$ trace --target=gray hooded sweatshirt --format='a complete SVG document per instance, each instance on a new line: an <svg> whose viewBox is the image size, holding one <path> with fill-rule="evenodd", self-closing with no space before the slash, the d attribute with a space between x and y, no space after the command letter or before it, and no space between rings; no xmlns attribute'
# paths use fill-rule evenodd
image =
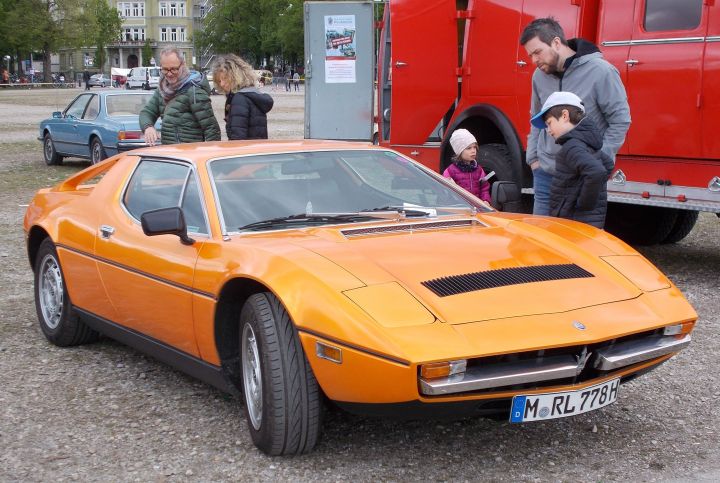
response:
<svg viewBox="0 0 720 483"><path fill-rule="evenodd" d="M540 111L546 99L555 91L571 91L582 99L586 112L603 135L602 149L614 162L616 154L622 145L631 121L626 92L616 68L603 59L602 55L595 45L582 39L570 39L567 44L577 53L565 61L565 70L557 75L547 74L538 68L534 71L532 82L531 117ZM528 138L526 158L528 164L539 159L542 170L553 175L555 171L555 157L560 147L545 129L531 128Z"/></svg>

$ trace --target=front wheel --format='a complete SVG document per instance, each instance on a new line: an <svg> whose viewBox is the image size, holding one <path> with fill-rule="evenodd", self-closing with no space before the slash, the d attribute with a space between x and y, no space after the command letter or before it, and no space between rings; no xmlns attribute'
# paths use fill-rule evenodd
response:
<svg viewBox="0 0 720 483"><path fill-rule="evenodd" d="M45 161L47 165L60 165L63 161L63 157L58 154L55 148L54 143L50 134L46 133L43 139L43 152Z"/></svg>
<svg viewBox="0 0 720 483"><path fill-rule="evenodd" d="M104 160L107 156L102 143L99 138L93 138L90 149L90 154L91 164L96 164Z"/></svg>
<svg viewBox="0 0 720 483"><path fill-rule="evenodd" d="M35 279L34 288L36 310L42 332L50 342L61 347L78 345L92 342L98 338L99 334L82 322L74 311L65 285L64 277L55 247L51 239L47 238L40 245L37 255L34 270Z"/></svg>
<svg viewBox="0 0 720 483"><path fill-rule="evenodd" d="M240 343L246 418L253 442L260 450L269 455L294 455L309 452L316 445L320 434L322 410L320 390L306 357L292 321L279 300L271 293L259 293L250 297L242 308L240 320Z"/></svg>

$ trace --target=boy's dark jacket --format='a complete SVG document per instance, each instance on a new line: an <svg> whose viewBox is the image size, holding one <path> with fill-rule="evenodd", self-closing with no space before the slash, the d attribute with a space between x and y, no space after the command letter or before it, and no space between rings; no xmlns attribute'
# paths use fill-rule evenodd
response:
<svg viewBox="0 0 720 483"><path fill-rule="evenodd" d="M591 119L586 117L573 128L555 141L562 146L556 157L556 167L551 186L550 199L550 215L583 222L601 228L603 227L607 210L607 192L606 183L613 166L612 159L601 150L603 143L603 136Z"/></svg>
<svg viewBox="0 0 720 483"><path fill-rule="evenodd" d="M259 92L256 88L251 87L242 89L235 93L230 93L227 97L225 109L226 132L229 140L258 139L268 139L267 122L267 113L272 109L274 102L272 97L268 94Z"/></svg>

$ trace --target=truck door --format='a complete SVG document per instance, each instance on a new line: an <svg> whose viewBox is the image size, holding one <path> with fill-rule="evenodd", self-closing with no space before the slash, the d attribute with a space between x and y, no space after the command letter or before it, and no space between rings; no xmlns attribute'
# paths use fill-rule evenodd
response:
<svg viewBox="0 0 720 483"><path fill-rule="evenodd" d="M720 159L720 121L717 116L720 111L720 2L708 6L708 27L706 39L703 78L702 104L703 156L707 158Z"/></svg>
<svg viewBox="0 0 720 483"><path fill-rule="evenodd" d="M665 0L640 0L635 2L634 22L628 57L625 61L627 65L627 89L632 119L626 142L631 155L674 157L699 157L701 153L702 118L700 110L703 55L707 25L707 15L703 15L703 0L685 0L681 2L673 2Z"/></svg>
<svg viewBox="0 0 720 483"><path fill-rule="evenodd" d="M390 106L382 106L385 112L388 108L391 121L390 140L391 145L422 145L457 98L458 37L457 32L456 5L455 0L395 0L386 5L390 10L390 25L391 37L390 52L385 51L385 55L390 55L391 80L392 86Z"/></svg>
<svg viewBox="0 0 720 483"><path fill-rule="evenodd" d="M629 57L630 41L633 31L633 17L635 10L635 0L605 0L598 16L598 45L601 49L605 59L616 67L627 92L628 82L627 78L628 68L626 61ZM617 154L628 154L628 144L626 141ZM631 111L631 117L635 114ZM624 21L617 20L624 19Z"/></svg>

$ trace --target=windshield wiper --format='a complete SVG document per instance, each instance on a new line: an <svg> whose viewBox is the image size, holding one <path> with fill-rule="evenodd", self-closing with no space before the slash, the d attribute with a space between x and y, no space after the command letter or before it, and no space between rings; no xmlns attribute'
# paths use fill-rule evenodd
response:
<svg viewBox="0 0 720 483"><path fill-rule="evenodd" d="M360 210L359 213L388 212L402 214L407 217L426 217L433 216L432 213L436 210L428 208L424 209L422 207L412 208L396 205L390 205L386 206Z"/></svg>
<svg viewBox="0 0 720 483"><path fill-rule="evenodd" d="M239 227L238 230L249 230L259 228L265 228L279 225L297 223L320 223L343 222L350 222L375 218L372 214L354 213L322 214L316 214L300 213L298 214L290 215L272 218L255 222Z"/></svg>

